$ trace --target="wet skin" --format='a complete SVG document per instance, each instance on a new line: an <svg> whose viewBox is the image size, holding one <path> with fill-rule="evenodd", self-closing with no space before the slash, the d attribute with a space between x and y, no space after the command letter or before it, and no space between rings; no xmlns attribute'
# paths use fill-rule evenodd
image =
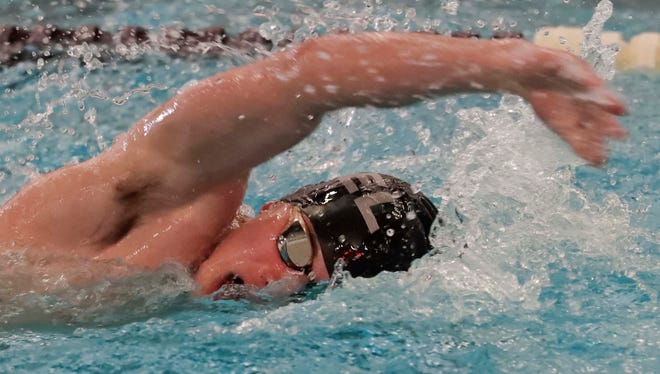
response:
<svg viewBox="0 0 660 374"><path fill-rule="evenodd" d="M306 226L311 232L314 255L310 276L291 268L284 263L280 256L276 243L277 237L288 228L295 218L296 207L284 202L276 202L265 206L257 217L243 224L236 230L230 232L214 250L210 257L202 263L196 274L195 279L200 286L201 295L213 292L225 284L240 281L238 282L263 288L275 281L288 280L282 286L287 288L290 294L301 289L310 282L316 282L330 279L315 233L308 218L304 216Z"/></svg>
<svg viewBox="0 0 660 374"><path fill-rule="evenodd" d="M0 250L26 250L94 260L120 259L124 264L152 269L167 261L177 261L190 270L200 284L201 293L209 293L237 274L245 282L261 287L283 276L302 280L303 275L288 269L279 258L274 238L286 228L286 208L275 207L232 232L231 224L243 199L250 170L301 141L317 127L325 113L348 106L396 107L413 103L426 97L465 92L499 91L516 94L528 100L541 120L569 144L577 154L591 164L600 165L606 160L605 140L627 136L616 118L626 112L623 104L585 62L567 53L538 47L521 40L474 40L413 33L367 33L330 35L306 41L260 61L216 75L182 91L119 136L109 149L89 160L33 179L0 209ZM61 260L52 273L68 271ZM318 279L328 276L315 264Z"/></svg>

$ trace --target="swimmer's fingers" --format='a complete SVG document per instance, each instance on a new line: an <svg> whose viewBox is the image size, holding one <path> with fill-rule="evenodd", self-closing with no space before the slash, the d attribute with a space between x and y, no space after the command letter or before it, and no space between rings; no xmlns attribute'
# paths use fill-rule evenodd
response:
<svg viewBox="0 0 660 374"><path fill-rule="evenodd" d="M621 116L626 114L627 112L625 104L615 95L603 85L594 89L587 90L586 92L581 92L574 94L574 99L577 101L584 102L585 106L584 107L594 112L603 111L616 116Z"/></svg>
<svg viewBox="0 0 660 374"><path fill-rule="evenodd" d="M627 109L624 103L616 96L608 91L605 95L605 100L603 105L601 105L607 112L616 116L621 116L627 114Z"/></svg>
<svg viewBox="0 0 660 374"><path fill-rule="evenodd" d="M604 113L596 118L593 117L589 120L585 122L586 126L588 127L594 124L595 129L593 130L597 131L605 137L615 138L620 140L626 138L628 134L626 130L621 126L616 116L608 113Z"/></svg>
<svg viewBox="0 0 660 374"><path fill-rule="evenodd" d="M622 138L628 135L620 125L612 111L618 113L622 106L600 102L586 101L551 91L535 91L527 98L534 108L537 115L556 133L572 147L575 153L593 165L601 165L606 159L605 141L606 137Z"/></svg>
<svg viewBox="0 0 660 374"><path fill-rule="evenodd" d="M626 113L626 107L620 99L606 87L606 84L587 62L568 52L543 48L539 48L536 58L541 63L525 65L531 75L530 79L527 83L530 90L549 90L559 92L569 96L573 96L577 99L589 103L594 103L607 112L616 115L622 115Z"/></svg>
<svg viewBox="0 0 660 374"><path fill-rule="evenodd" d="M562 119L553 126L550 122L549 124L551 129L557 133L560 137L570 145L576 154L589 163L595 166L602 165L606 159L606 153L604 141L604 137L598 132L590 129L588 124L582 123L579 119L571 118Z"/></svg>

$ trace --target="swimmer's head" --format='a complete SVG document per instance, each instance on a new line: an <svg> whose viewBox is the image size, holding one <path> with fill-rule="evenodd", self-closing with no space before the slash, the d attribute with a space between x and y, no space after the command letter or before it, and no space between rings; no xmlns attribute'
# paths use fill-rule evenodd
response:
<svg viewBox="0 0 660 374"><path fill-rule="evenodd" d="M409 184L391 176L375 173L360 173L336 178L322 183L306 186L280 200L296 206L304 212L312 226L309 230L318 242L328 273L332 274L338 261L342 263L342 269L357 277L372 277L383 271L400 271L409 269L412 261L423 256L430 250L429 235L431 226L437 214L437 210L430 200L420 192L414 193ZM287 231L280 236L278 246L285 262L291 263L286 246L287 239L294 242L308 233L298 230L292 233Z"/></svg>
<svg viewBox="0 0 660 374"><path fill-rule="evenodd" d="M337 178L330 181L304 187L278 201L266 204L259 215L227 234L206 261L201 264L196 274L196 280L201 286L200 293L207 294L220 290L219 296L234 287L264 289L270 294L291 294L308 284L329 279L335 270L335 264L342 263L341 269L356 277L371 277L383 271L406 271L414 260L430 251L429 234L430 228L438 211L424 194L413 192L409 184L391 176L374 173L361 173ZM228 297L235 297L232 290Z"/></svg>

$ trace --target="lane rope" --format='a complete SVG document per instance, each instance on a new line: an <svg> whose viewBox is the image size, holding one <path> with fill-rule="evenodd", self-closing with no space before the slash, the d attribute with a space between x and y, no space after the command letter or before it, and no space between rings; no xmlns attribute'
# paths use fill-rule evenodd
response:
<svg viewBox="0 0 660 374"><path fill-rule="evenodd" d="M37 62L57 57L81 57L85 51L76 52L76 48L93 47L92 53L101 60L113 57L132 59L149 52L161 52L177 57L193 55L215 56L235 52L254 54L262 54L272 50L275 46L273 41L263 37L256 29L248 29L235 34L228 34L222 26L214 26L198 29L190 29L173 26L154 31L138 26L125 26L114 32L106 31L95 25L84 25L73 28L66 28L47 24L28 27L10 25L0 26L0 66L11 66L22 61L32 61ZM626 41L619 32L604 31L601 35L602 44L617 44L620 49L615 63L618 70L643 70L660 71L660 33L652 32L641 33ZM579 28L560 26L540 28L534 35L533 43L546 47L566 50L578 54L585 33ZM492 34L490 38L524 38L523 33L516 31L497 31ZM451 37L468 38L481 38L481 33L472 30L450 32ZM281 47L292 42L294 36L291 30L276 46Z"/></svg>
<svg viewBox="0 0 660 374"><path fill-rule="evenodd" d="M601 33L601 40L603 45L612 44L618 45L620 49L616 59L616 68L619 70L639 70L660 71L660 33L652 32L647 32L639 34L626 41L619 32L605 31ZM536 32L533 41L535 44L546 47L565 50L578 54L580 53L580 45L584 38L584 33L582 29L569 27L560 26L558 27L548 27L542 28Z"/></svg>

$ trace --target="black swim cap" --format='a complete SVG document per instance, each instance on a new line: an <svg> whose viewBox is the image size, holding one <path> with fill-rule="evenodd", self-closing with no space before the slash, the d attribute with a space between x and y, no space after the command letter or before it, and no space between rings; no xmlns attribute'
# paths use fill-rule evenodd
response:
<svg viewBox="0 0 660 374"><path fill-rule="evenodd" d="M280 200L300 207L309 217L321 247L328 273L333 273L335 263L342 258L344 262L344 270L349 271L352 276L371 277L383 271L403 271L408 269L412 261L424 255L430 250L429 235L430 228L437 214L437 209L429 199L421 193L414 193L408 183L394 177L377 173L361 173L340 177L314 185L307 185Z"/></svg>

